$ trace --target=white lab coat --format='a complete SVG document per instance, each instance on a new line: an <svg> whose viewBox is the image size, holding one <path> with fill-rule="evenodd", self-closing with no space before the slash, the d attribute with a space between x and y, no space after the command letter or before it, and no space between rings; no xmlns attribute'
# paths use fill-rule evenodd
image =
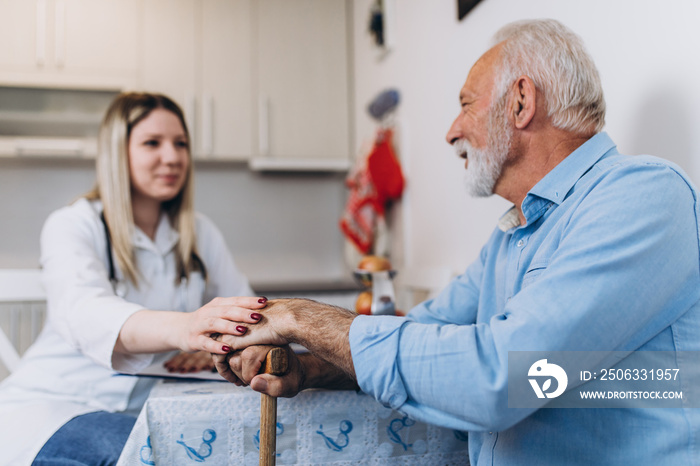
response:
<svg viewBox="0 0 700 466"><path fill-rule="evenodd" d="M54 212L47 220L41 234L42 279L47 295L47 319L43 331L25 354L18 369L0 384L0 465L29 465L43 445L58 428L77 415L100 410L113 412L139 408L152 384L146 379L114 374L118 372L135 373L154 362L154 354L125 356L112 352L119 332L129 316L140 309L193 311L217 296L252 296L252 291L245 276L238 271L221 234L209 219L200 214L196 215L197 247L208 273L206 285L200 273L191 274L189 280L177 286L174 248L179 234L172 229L165 215L161 217L154 242L137 228L133 240L138 267L145 279L138 289L125 281L115 261L116 276L121 281L117 288L124 297L117 296L108 277L108 261L105 230L99 216L102 209L101 203L80 199L72 205ZM155 355L164 361L174 353Z"/></svg>

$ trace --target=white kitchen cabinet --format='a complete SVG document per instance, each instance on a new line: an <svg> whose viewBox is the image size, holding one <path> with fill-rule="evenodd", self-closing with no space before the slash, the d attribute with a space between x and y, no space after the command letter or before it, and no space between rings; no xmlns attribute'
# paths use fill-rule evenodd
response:
<svg viewBox="0 0 700 466"><path fill-rule="evenodd" d="M164 93L178 101L185 111L192 138L194 156L201 159L247 159L252 152L251 82L250 65L250 0L145 0L144 11L144 37L141 70L141 87L147 90Z"/></svg>
<svg viewBox="0 0 700 466"><path fill-rule="evenodd" d="M195 22L198 0L143 0L143 24L139 84L138 89L166 94L180 104L184 111L192 138L195 139L196 129L194 125L196 81L195 70L197 57L195 52L196 40Z"/></svg>
<svg viewBox="0 0 700 466"><path fill-rule="evenodd" d="M199 159L230 160L250 160L254 169L286 170L345 169L349 163L349 132L346 0L145 0L141 72L141 88L170 95L181 103L188 117L195 157Z"/></svg>
<svg viewBox="0 0 700 466"><path fill-rule="evenodd" d="M200 154L202 158L228 159L248 159L253 152L252 83L252 76L250 72L251 54L251 0L246 0L202 0L201 35L201 75L200 90L202 98L200 125Z"/></svg>
<svg viewBox="0 0 700 466"><path fill-rule="evenodd" d="M37 36L44 33L39 31L38 22L45 29L47 22L45 18L45 7L43 16L36 1L18 0L0 0L0 41L3 45L0 49L0 66L4 73L10 70L32 69L41 66L42 60L42 52L38 50Z"/></svg>
<svg viewBox="0 0 700 466"><path fill-rule="evenodd" d="M191 134L193 153L199 159L249 161L252 169L293 170L335 170L348 168L350 157L346 0L0 0L0 86L119 90L137 89L163 93L172 97L183 107Z"/></svg>
<svg viewBox="0 0 700 466"><path fill-rule="evenodd" d="M348 71L346 0L266 0L255 3L256 40L255 67L258 98L258 162L270 159L270 165L286 160L293 166L297 160L302 164L315 160L321 165L333 162L349 163L349 132Z"/></svg>
<svg viewBox="0 0 700 466"><path fill-rule="evenodd" d="M140 6L138 0L0 0L0 63L0 84L7 85L82 88L107 88L120 89L134 85L137 74Z"/></svg>

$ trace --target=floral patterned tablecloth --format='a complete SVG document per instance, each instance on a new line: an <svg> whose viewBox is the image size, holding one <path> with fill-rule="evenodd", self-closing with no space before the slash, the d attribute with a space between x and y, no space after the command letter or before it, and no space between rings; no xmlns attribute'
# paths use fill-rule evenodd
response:
<svg viewBox="0 0 700 466"><path fill-rule="evenodd" d="M292 399L279 398L277 413L277 464L400 465L468 465L467 438L465 433L418 422L383 406L367 395L353 391L306 390ZM156 465L169 466L204 464L209 465L257 465L259 460L259 428L260 394L248 388L220 382L188 382L163 380L155 386L140 414L119 461L118 466Z"/></svg>

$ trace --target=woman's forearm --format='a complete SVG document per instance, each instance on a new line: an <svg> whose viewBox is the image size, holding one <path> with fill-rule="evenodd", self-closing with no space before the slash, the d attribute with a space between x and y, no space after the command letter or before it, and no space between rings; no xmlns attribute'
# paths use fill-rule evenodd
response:
<svg viewBox="0 0 700 466"><path fill-rule="evenodd" d="M216 298L193 312L184 312L143 310L135 312L125 322L120 330L114 351L129 354L161 352L178 349L184 351L206 351L210 353L225 354L231 349L212 338L212 334L243 335L248 329L240 324L254 324L262 317L254 311L265 306L265 299L250 297L233 297L229 298Z"/></svg>
<svg viewBox="0 0 700 466"><path fill-rule="evenodd" d="M188 314L171 311L156 311L144 309L133 314L126 320L119 333L115 346L114 351L127 354L154 353L179 349L187 351L180 346L178 329L184 325Z"/></svg>

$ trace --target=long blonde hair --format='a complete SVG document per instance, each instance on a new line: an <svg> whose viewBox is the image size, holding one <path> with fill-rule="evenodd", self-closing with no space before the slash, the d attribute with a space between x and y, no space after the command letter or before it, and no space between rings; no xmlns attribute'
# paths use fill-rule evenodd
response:
<svg viewBox="0 0 700 466"><path fill-rule="evenodd" d="M191 154L189 134L182 109L172 100L161 94L129 92L121 94L112 102L103 119L98 136L98 153L96 163L97 180L95 188L84 196L91 200L102 200L105 220L108 228L115 259L125 278L137 286L141 276L136 263L132 241L134 222L131 199L131 185L128 154L129 138L133 127L149 115L152 110L161 108L170 111L179 118L186 136L188 153ZM177 283L194 271L199 271L206 276L204 265L197 252L193 199L193 165L190 160L183 188L176 197L162 204L163 211L167 214L172 227L179 233L179 240L176 247Z"/></svg>

